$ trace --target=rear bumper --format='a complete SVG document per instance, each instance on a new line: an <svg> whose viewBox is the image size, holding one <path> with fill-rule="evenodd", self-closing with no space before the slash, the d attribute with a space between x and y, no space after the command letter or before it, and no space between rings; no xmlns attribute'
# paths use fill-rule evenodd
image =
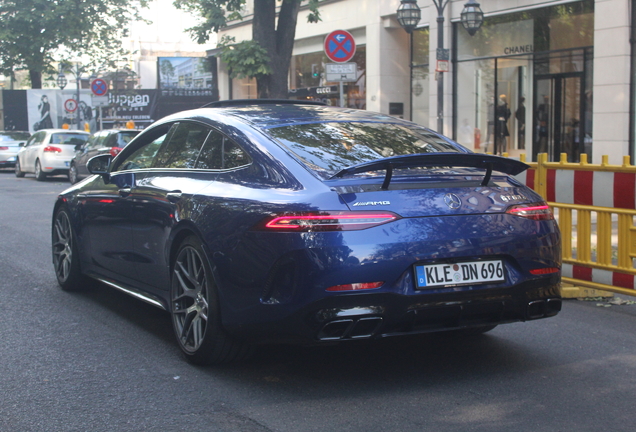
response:
<svg viewBox="0 0 636 432"><path fill-rule="evenodd" d="M42 156L41 165L42 171L46 172L47 174L68 172L69 167L72 156L64 155L56 155L46 154Z"/></svg>
<svg viewBox="0 0 636 432"><path fill-rule="evenodd" d="M312 344L361 339L369 339L494 325L552 317L558 314L561 309L560 276L525 282L515 286L499 289L490 289L472 293L460 292L436 294L402 295L393 293L363 294L350 294L326 298L311 304L280 321L247 326L229 327L227 331L256 343L273 342L283 342Z"/></svg>

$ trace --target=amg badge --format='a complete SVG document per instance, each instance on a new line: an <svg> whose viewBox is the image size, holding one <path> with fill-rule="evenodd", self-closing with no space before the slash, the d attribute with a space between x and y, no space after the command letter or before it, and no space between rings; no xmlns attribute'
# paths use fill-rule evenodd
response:
<svg viewBox="0 0 636 432"><path fill-rule="evenodd" d="M368 202L357 202L352 205L354 206L372 206L389 205L391 204L390 201L372 201Z"/></svg>

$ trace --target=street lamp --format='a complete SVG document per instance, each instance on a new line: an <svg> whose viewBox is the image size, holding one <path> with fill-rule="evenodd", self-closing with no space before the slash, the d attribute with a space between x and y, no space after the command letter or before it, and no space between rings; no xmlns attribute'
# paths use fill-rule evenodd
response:
<svg viewBox="0 0 636 432"><path fill-rule="evenodd" d="M66 77L60 68L60 71L56 81L58 86L61 90L65 90L64 89L68 83Z"/></svg>
<svg viewBox="0 0 636 432"><path fill-rule="evenodd" d="M481 26L483 22L483 13L480 7L480 4L473 0L469 0L465 5L463 10L461 13L461 22L463 26L469 34L469 35L473 36Z"/></svg>
<svg viewBox="0 0 636 432"><path fill-rule="evenodd" d="M398 21L403 28L410 34L419 22L421 15L421 11L417 4L417 0L401 0L401 4L397 11ZM468 0L461 14L462 24L472 37L479 28L483 20L483 13L475 0ZM443 25L444 23L444 9L450 0L432 0L438 12L437 21L437 30L438 34L437 43L436 59L448 61L450 58L448 49L444 49ZM439 133L443 133L443 106L444 102L443 93L443 71L438 71L436 75L437 81L437 129Z"/></svg>
<svg viewBox="0 0 636 432"><path fill-rule="evenodd" d="M402 0L400 5L397 11L397 19L401 26L409 33L413 31L419 22L421 18L421 10L417 4L417 0Z"/></svg>
<svg viewBox="0 0 636 432"><path fill-rule="evenodd" d="M76 106L77 118L77 129L82 130L80 111L80 82L82 73L85 71L81 66L79 62L75 62L75 70L71 69L66 70L75 76L76 80L76 100L77 108ZM60 72L58 76L57 81L58 86L62 89L67 85L67 81L66 77L63 72L63 66L60 65Z"/></svg>

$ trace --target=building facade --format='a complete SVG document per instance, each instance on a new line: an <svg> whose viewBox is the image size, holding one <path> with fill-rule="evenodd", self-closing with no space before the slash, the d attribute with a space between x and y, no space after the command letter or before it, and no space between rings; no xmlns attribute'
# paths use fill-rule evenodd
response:
<svg viewBox="0 0 636 432"><path fill-rule="evenodd" d="M367 109L402 117L434 129L438 128L438 79L443 73L443 132L475 152L508 153L514 157L524 152L533 161L538 153L548 153L550 160L558 160L561 153L566 153L570 162L577 161L586 153L589 161L599 163L601 155L609 155L610 163L621 163L624 155L634 156L635 114L633 46L630 40L634 25L633 0L480 0L485 22L473 37L461 26L460 15L467 0L449 0L443 11L443 48L451 50L448 72L437 72L438 10L432 0L418 0L422 19L410 35L396 21L400 0L325 0L320 7L322 21L316 24L306 23L307 8L301 8L289 76L289 98L321 100L330 104ZM346 30L355 38L356 52L351 61L356 64L356 77L348 82L340 83L327 80L328 59L324 51L325 37L334 30ZM220 99L257 97L253 80L230 80L222 62L219 66ZM248 3L243 21L231 23L223 32L240 40L251 38L250 8Z"/></svg>

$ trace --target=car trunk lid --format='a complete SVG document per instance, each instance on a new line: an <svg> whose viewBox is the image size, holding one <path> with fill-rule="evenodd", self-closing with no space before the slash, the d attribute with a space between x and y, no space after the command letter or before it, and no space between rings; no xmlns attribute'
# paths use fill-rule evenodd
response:
<svg viewBox="0 0 636 432"><path fill-rule="evenodd" d="M541 199L536 194L507 175L515 175L526 169L527 165L519 161L488 155L453 153L440 153L436 154L400 156L366 163L346 168L335 175L327 182L341 197L351 210L386 210L395 212L404 217L414 217L444 215L499 213L503 212L511 205L533 202ZM385 171L384 176L378 176L376 171Z"/></svg>

